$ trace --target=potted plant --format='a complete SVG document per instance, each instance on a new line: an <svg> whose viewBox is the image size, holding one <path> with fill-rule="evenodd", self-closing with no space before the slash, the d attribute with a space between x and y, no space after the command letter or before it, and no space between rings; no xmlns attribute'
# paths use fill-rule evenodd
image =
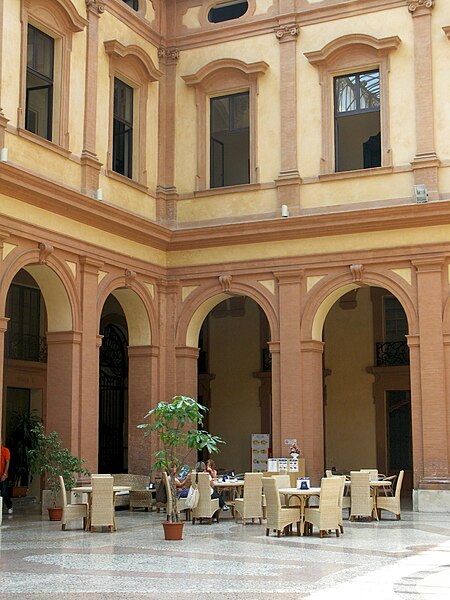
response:
<svg viewBox="0 0 450 600"><path fill-rule="evenodd" d="M177 500L176 487L173 475L174 470L178 470L185 461L177 455L186 448L200 450L206 448L210 454L218 452L218 443L225 443L220 437L212 435L201 429L206 408L191 397L179 395L172 398L171 402L159 402L156 407L148 412L144 418L149 421L137 426L144 430L144 437L154 432L161 442L162 448L154 453L154 462L151 467L151 472L155 471L166 472L169 477L172 511L167 513L167 521L163 524L165 531L166 539L182 539L183 524L179 519L179 514L177 508ZM166 530L174 527L178 529L178 538L168 537Z"/></svg>
<svg viewBox="0 0 450 600"><path fill-rule="evenodd" d="M84 467L85 462L75 456L66 448L64 448L57 432L54 431L46 436L43 424L39 423L32 429L37 437L37 446L28 452L30 463L31 472L46 476L46 485L50 492L52 506L48 508L50 520L60 520L62 513L62 507L57 507L58 494L60 490L59 476L63 477L67 489L72 488L75 484L75 474L91 475Z"/></svg>
<svg viewBox="0 0 450 600"><path fill-rule="evenodd" d="M26 496L31 479L30 470L30 462L28 456L29 451L37 446L37 436L33 429L41 422L35 411L30 412L28 411L22 412L14 411L11 417L10 426L8 436L11 440L8 446L11 452L11 464L9 472L13 487L11 497L21 497Z"/></svg>

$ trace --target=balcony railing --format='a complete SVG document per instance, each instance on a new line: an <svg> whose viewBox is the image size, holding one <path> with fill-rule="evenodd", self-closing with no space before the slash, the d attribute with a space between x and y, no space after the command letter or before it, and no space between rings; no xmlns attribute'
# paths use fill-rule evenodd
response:
<svg viewBox="0 0 450 600"><path fill-rule="evenodd" d="M6 338L6 353L8 359L30 361L43 363L47 362L47 343L45 337L32 335L14 335L8 332Z"/></svg>
<svg viewBox="0 0 450 600"><path fill-rule="evenodd" d="M410 364L409 353L409 349L406 341L395 342L376 343L376 356L377 360L376 362L377 366L406 366Z"/></svg>

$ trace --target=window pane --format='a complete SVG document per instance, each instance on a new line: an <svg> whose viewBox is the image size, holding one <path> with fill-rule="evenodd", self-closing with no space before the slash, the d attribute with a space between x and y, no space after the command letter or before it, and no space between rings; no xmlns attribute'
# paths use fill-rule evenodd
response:
<svg viewBox="0 0 450 600"><path fill-rule="evenodd" d="M27 50L27 66L50 80L53 79L54 45L54 40L42 32L30 25L28 27Z"/></svg>
<svg viewBox="0 0 450 600"><path fill-rule="evenodd" d="M209 11L208 16L209 22L215 23L224 22L224 21L236 19L244 15L248 9L248 1L233 0L231 1L218 4Z"/></svg>
<svg viewBox="0 0 450 600"><path fill-rule="evenodd" d="M26 114L26 122L25 126L27 130L46 139L51 140L51 114L49 110L51 103L52 88L48 86L38 88L31 88L27 90ZM27 77L27 83L29 81Z"/></svg>
<svg viewBox="0 0 450 600"><path fill-rule="evenodd" d="M131 124L133 119L133 88L118 79L114 79L114 117Z"/></svg>
<svg viewBox="0 0 450 600"><path fill-rule="evenodd" d="M133 9L137 11L139 10L139 5L138 0L123 0L125 3Z"/></svg>
<svg viewBox="0 0 450 600"><path fill-rule="evenodd" d="M249 94L247 93L245 94L241 94L233 97L233 129L241 129L249 127Z"/></svg>
<svg viewBox="0 0 450 600"><path fill-rule="evenodd" d="M379 71L371 73L363 74L359 75L360 85L360 109L378 108L380 105L380 84Z"/></svg>
<svg viewBox="0 0 450 600"><path fill-rule="evenodd" d="M335 79L336 112L345 112L357 110L357 80L356 76L347 76L345 77L339 77Z"/></svg>
<svg viewBox="0 0 450 600"><path fill-rule="evenodd" d="M211 126L212 132L228 131L230 128L230 96L226 97L216 98L211 99Z"/></svg>
<svg viewBox="0 0 450 600"><path fill-rule="evenodd" d="M118 173L130 178L132 178L132 129L125 124L115 119L113 125L113 170Z"/></svg>

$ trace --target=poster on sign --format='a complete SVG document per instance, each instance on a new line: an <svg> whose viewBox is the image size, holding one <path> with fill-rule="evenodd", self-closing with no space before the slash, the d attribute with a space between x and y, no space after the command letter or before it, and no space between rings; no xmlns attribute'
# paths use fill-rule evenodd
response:
<svg viewBox="0 0 450 600"><path fill-rule="evenodd" d="M268 470L268 462L270 442L270 435L268 434L257 433L251 435L251 456L252 472L262 472Z"/></svg>

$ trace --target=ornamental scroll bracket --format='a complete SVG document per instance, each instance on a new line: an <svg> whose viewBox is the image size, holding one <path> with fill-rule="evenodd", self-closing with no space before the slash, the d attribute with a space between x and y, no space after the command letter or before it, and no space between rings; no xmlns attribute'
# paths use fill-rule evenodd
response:
<svg viewBox="0 0 450 600"><path fill-rule="evenodd" d="M222 288L223 293L224 292L230 292L231 290L232 280L232 276L230 275L223 275L219 276L219 282Z"/></svg>
<svg viewBox="0 0 450 600"><path fill-rule="evenodd" d="M104 13L105 9L104 2L101 0L86 0L86 7L88 11L93 13L99 16Z"/></svg>
<svg viewBox="0 0 450 600"><path fill-rule="evenodd" d="M408 8L409 12L414 13L415 13L417 9L424 8L432 9L434 7L435 1L436 0L407 0Z"/></svg>
<svg viewBox="0 0 450 600"><path fill-rule="evenodd" d="M360 264L352 264L351 266L350 264L350 269L352 276L353 283L363 284L363 274L364 266Z"/></svg>
<svg viewBox="0 0 450 600"><path fill-rule="evenodd" d="M133 271L129 269L125 269L125 287L129 289L130 288L131 288L133 283L136 278L136 272Z"/></svg>
<svg viewBox="0 0 450 600"><path fill-rule="evenodd" d="M54 250L54 248L51 244L43 242L42 241L39 245L39 264L43 264L43 265L47 264L48 257L51 255Z"/></svg>
<svg viewBox="0 0 450 600"><path fill-rule="evenodd" d="M293 23L279 27L274 30L277 39L281 43L292 41L296 41L300 32L300 28L297 24Z"/></svg>

